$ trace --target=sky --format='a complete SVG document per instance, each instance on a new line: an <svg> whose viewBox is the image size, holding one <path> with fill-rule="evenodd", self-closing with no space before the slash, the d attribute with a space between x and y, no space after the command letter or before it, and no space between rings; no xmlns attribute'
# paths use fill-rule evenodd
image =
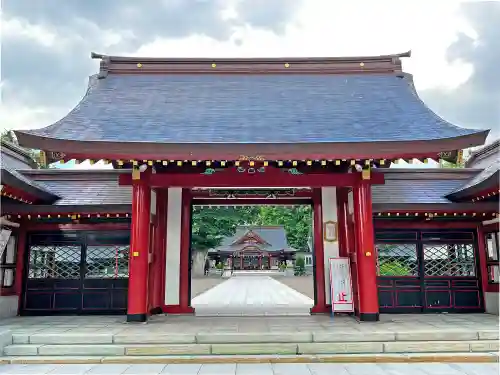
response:
<svg viewBox="0 0 500 375"><path fill-rule="evenodd" d="M1 36L1 86L0 129L29 129L47 126L66 115L79 101L85 93L88 77L98 71L98 60L90 60L90 51L112 55L127 55L161 57L243 57L348 56L389 54L412 50L412 57L403 61L405 71L413 74L417 91L426 104L442 118L462 127L492 130L488 143L500 136L500 1L418 0L393 1L381 0L126 0L3 0Z"/></svg>

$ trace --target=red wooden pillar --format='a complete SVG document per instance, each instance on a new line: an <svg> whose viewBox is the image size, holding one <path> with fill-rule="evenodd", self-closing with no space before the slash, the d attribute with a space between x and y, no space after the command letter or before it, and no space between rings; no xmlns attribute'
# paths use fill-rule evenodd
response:
<svg viewBox="0 0 500 375"><path fill-rule="evenodd" d="M365 321L379 321L379 310L377 280L376 269L376 255L374 243L374 233L372 211L371 185L367 181L363 181L353 188L354 202L354 217L355 231L357 239L356 258L357 276L359 307L358 315L360 320Z"/></svg>
<svg viewBox="0 0 500 375"><path fill-rule="evenodd" d="M483 291L482 296L483 294L483 307L486 307L485 293L487 292L488 286L488 271L486 255L487 255L487 251L485 239L485 235L482 224L477 227L477 245L478 243L477 253L479 264L481 279L481 286Z"/></svg>
<svg viewBox="0 0 500 375"><path fill-rule="evenodd" d="M240 270L244 269L243 268L244 262L243 256L244 257L241 253L240 258Z"/></svg>
<svg viewBox="0 0 500 375"><path fill-rule="evenodd" d="M15 292L18 297L18 310L18 315L22 306L23 296L22 297L23 283L24 269L26 253L27 243L26 223L21 220L19 229L15 235L17 236L17 246L15 280L14 284Z"/></svg>
<svg viewBox="0 0 500 375"><path fill-rule="evenodd" d="M262 268L262 255L259 255L258 258L258 267L260 271Z"/></svg>
<svg viewBox="0 0 500 375"><path fill-rule="evenodd" d="M167 202L168 196L167 191L158 189L156 192L156 219L154 235L154 254L153 259L154 269L152 277L151 293L152 299L150 305L152 307L151 312L153 314L158 314L162 313L162 306L164 305L165 295L165 285L166 239L166 230Z"/></svg>
<svg viewBox="0 0 500 375"><path fill-rule="evenodd" d="M190 306L191 302L190 297L190 285L191 279L190 275L191 263L191 254L190 250L191 246L191 216L192 212L191 203L191 197L189 189L182 189L181 227L180 270L179 304L179 314L187 314L194 313L194 309Z"/></svg>
<svg viewBox="0 0 500 375"><path fill-rule="evenodd" d="M148 306L148 284L149 250L150 212L151 190L146 181L142 180L134 180L132 194L132 206L131 245L129 263L128 309L127 310L127 322L143 322L147 320ZM141 172L142 178L147 178L147 175Z"/></svg>
<svg viewBox="0 0 500 375"><path fill-rule="evenodd" d="M343 257L347 257L349 255L350 247L349 239L348 218L348 188L337 188L337 204L338 226L339 256Z"/></svg>
<svg viewBox="0 0 500 375"><path fill-rule="evenodd" d="M150 224L150 235L149 233L150 241L149 249L150 255L149 261L148 280L148 312L151 314L156 313L153 311L155 280L156 268L160 265L155 260L157 256L156 231L156 215L150 214L151 223Z"/></svg>
<svg viewBox="0 0 500 375"><path fill-rule="evenodd" d="M311 313L326 313L330 311L326 305L325 286L325 276L324 253L323 230L322 205L321 189L316 188L313 192L313 213L314 255L314 274L315 296L315 304L311 309Z"/></svg>

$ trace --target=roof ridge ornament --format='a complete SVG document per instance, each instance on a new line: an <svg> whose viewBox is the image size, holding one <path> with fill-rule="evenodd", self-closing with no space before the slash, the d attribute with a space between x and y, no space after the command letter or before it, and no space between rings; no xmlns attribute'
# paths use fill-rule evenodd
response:
<svg viewBox="0 0 500 375"><path fill-rule="evenodd" d="M381 73L402 72L401 58L411 57L411 50L403 53L373 56L310 57L248 58L189 58L118 56L112 56L91 52L91 59L101 59L101 67L100 78L106 77L108 73L137 73L139 68L142 74L146 73L154 74L197 73L252 73L256 74L267 73L289 74L320 73L326 74L369 73Z"/></svg>

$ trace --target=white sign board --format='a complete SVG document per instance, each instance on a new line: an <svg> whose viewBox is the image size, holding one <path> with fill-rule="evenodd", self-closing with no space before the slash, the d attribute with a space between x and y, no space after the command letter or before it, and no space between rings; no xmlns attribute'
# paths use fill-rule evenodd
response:
<svg viewBox="0 0 500 375"><path fill-rule="evenodd" d="M332 312L354 312L354 306L351 273L349 258L344 257L329 258L330 280L330 284L332 307Z"/></svg>
<svg viewBox="0 0 500 375"><path fill-rule="evenodd" d="M11 230L7 229L1 229L0 238L0 257L2 256L12 232Z"/></svg>

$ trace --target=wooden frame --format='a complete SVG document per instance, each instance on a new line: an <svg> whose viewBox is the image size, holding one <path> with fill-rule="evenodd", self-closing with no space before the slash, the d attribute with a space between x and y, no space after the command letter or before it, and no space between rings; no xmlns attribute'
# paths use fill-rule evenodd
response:
<svg viewBox="0 0 500 375"><path fill-rule="evenodd" d="M323 233L324 241L329 242L336 242L338 239L338 223L334 221L325 221L323 225Z"/></svg>

